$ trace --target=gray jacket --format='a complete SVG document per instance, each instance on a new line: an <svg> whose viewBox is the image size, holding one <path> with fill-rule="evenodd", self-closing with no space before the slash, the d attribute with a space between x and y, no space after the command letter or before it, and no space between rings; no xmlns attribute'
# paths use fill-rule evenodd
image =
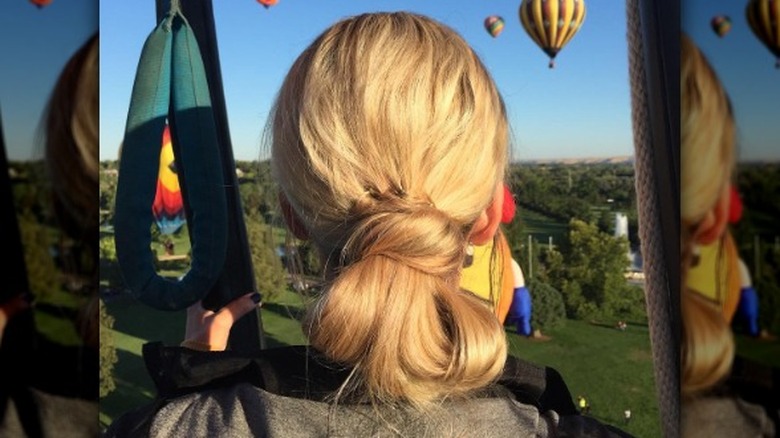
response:
<svg viewBox="0 0 780 438"><path fill-rule="evenodd" d="M579 415L559 374L553 370L510 357L498 384L465 401L448 401L425 413L400 405L375 405L347 400L334 402L331 397L349 371L325 360L317 353L303 347L288 347L264 351L260 358L242 358L228 352L206 353L148 343L144 349L145 361L158 390L157 401L126 414L115 421L105 433L105 438L183 436L192 437L539 437L626 437L631 435L589 417Z"/></svg>

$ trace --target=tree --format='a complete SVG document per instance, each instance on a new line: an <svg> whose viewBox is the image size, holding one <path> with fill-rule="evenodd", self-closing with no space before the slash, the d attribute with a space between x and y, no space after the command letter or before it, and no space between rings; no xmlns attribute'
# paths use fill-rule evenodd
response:
<svg viewBox="0 0 780 438"><path fill-rule="evenodd" d="M117 189L118 177L110 171L114 170L107 165L105 171L101 171L99 183L99 205L101 217L101 223L109 224L113 223L115 209L116 193Z"/></svg>
<svg viewBox="0 0 780 438"><path fill-rule="evenodd" d="M628 251L628 241L624 238L616 238L599 230L595 223L588 223L573 218L570 223L569 242L562 250L563 263L549 273L553 287L559 288L563 292L567 315L574 318L611 318L630 309L636 300L629 296L624 273L629 266Z"/></svg>
<svg viewBox="0 0 780 438"><path fill-rule="evenodd" d="M533 327L546 331L559 327L565 324L566 315L565 308L562 296L560 292L549 285L542 282L537 279L533 279L527 284L532 298L532 318L531 322Z"/></svg>
<svg viewBox="0 0 780 438"><path fill-rule="evenodd" d="M114 367L118 359L114 342L113 333L114 318L108 314L102 299L99 302L100 352L100 381L99 396L103 398L113 391L116 387L113 374Z"/></svg>
<svg viewBox="0 0 780 438"><path fill-rule="evenodd" d="M54 230L39 223L31 215L27 214L19 218L19 225L22 242L24 242L24 253L30 289L36 294L39 300L45 301L63 287L62 272L56 265L50 253L52 249L59 251L59 247L55 246Z"/></svg>
<svg viewBox="0 0 780 438"><path fill-rule="evenodd" d="M265 300L271 299L281 293L286 287L286 273L273 241L273 228L265 223L259 214L255 213L246 217L247 234L251 253L256 285Z"/></svg>

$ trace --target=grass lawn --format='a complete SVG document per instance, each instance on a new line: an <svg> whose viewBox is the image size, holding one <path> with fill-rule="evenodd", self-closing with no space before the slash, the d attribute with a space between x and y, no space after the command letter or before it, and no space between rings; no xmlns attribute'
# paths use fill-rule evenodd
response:
<svg viewBox="0 0 780 438"><path fill-rule="evenodd" d="M661 433L653 370L652 356L647 326L630 323L624 332L604 325L596 325L581 321L568 320L564 327L544 333L551 339L541 341L518 336L508 329L507 333L511 354L541 365L551 366L561 373L574 399L581 394L587 399L591 407L590 415L603 422L617 426L638 437L660 437ZM624 423L624 412L628 408L632 414L629 425Z"/></svg>
<svg viewBox="0 0 780 438"><path fill-rule="evenodd" d="M737 354L760 364L771 367L776 369L780 369L780 338L769 340L758 339L743 335L736 335L735 338Z"/></svg>
<svg viewBox="0 0 780 438"><path fill-rule="evenodd" d="M530 210L520 208L518 211L519 220L525 225L525 232L530 235L541 244L547 245L550 236L552 236L554 245L556 245L565 239L568 234L568 223L558 222L540 213Z"/></svg>
<svg viewBox="0 0 780 438"><path fill-rule="evenodd" d="M591 405L591 415L602 421L619 426L638 437L660 437L660 428L652 370L652 361L647 326L630 325L626 331L575 321L567 321L565 327L546 333L551 339L546 341L530 340L507 331L511 354L536 363L552 366L560 372L569 386L572 396L585 395ZM150 401L154 393L153 385L146 372L141 355L141 346L149 340L161 341L168 345L177 345L182 339L184 328L184 312L166 312L154 310L125 295L111 299L107 304L108 311L115 319L114 333L119 361L115 369L117 389L101 400L101 423L107 424L123 412ZM302 308L302 299L294 293L289 293L263 305L261 313L269 347L305 343L297 318ZM627 407L632 411L631 424L623 424L623 412Z"/></svg>
<svg viewBox="0 0 780 438"><path fill-rule="evenodd" d="M79 310L85 303L85 299L61 290L50 291L39 298L37 297L33 308L36 330L42 335L54 342L66 346L80 345L82 341L77 332L74 320Z"/></svg>

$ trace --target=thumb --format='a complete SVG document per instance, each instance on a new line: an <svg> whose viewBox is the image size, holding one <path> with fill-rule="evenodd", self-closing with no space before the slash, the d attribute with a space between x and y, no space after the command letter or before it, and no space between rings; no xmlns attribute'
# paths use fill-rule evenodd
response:
<svg viewBox="0 0 780 438"><path fill-rule="evenodd" d="M15 297L8 301L0 305L0 312L3 312L8 319L19 313L23 310L28 309L30 305L29 301L22 295Z"/></svg>
<svg viewBox="0 0 780 438"><path fill-rule="evenodd" d="M251 311L257 308L259 303L261 302L261 294L254 292L253 293L249 293L237 298L226 305L215 314L214 318L214 322L222 326L231 327L239 319Z"/></svg>

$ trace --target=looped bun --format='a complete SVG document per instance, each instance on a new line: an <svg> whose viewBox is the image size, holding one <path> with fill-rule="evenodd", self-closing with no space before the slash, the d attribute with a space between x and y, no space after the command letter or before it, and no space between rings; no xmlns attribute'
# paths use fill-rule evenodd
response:
<svg viewBox="0 0 780 438"><path fill-rule="evenodd" d="M375 256L383 256L428 274L456 278L464 256L468 229L455 221L444 212L437 209L427 196L411 197L404 194L374 194L356 202L352 209L354 230L342 249L340 266L345 266L364 258Z"/></svg>

